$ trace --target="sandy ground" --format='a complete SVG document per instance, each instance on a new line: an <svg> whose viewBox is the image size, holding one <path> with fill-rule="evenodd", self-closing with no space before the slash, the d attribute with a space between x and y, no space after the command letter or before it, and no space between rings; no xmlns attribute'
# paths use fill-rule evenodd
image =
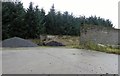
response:
<svg viewBox="0 0 120 76"><path fill-rule="evenodd" d="M41 48L39 47L35 48L16 48L12 49L6 48L8 49L3 48L2 55L2 70L3 74L107 74L105 73L112 74L118 74L118 55L110 54L108 54L100 52L86 50L78 49L65 48L61 48L43 47Z"/></svg>

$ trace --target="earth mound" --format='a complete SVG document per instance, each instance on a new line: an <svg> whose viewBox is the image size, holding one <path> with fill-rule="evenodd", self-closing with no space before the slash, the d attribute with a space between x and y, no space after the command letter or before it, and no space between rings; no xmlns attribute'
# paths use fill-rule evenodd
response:
<svg viewBox="0 0 120 76"><path fill-rule="evenodd" d="M55 41L51 41L45 44L47 46L65 46L65 45L59 42Z"/></svg>
<svg viewBox="0 0 120 76"><path fill-rule="evenodd" d="M18 37L15 37L7 39L3 41L2 42L2 47L37 47L38 45L28 40L23 39Z"/></svg>

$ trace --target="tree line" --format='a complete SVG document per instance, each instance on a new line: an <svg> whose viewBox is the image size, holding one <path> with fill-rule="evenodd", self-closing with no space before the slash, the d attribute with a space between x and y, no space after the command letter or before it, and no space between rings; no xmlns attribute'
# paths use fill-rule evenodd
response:
<svg viewBox="0 0 120 76"><path fill-rule="evenodd" d="M76 17L71 13L70 13L67 11L66 11L63 13L60 12L55 10L54 3L52 6L49 12L46 14L45 10L42 7L40 10L38 6L33 7L33 3L31 1L28 8L26 10L23 6L23 3L19 2L2 2L2 39L5 39L16 36L18 37L25 38L37 38L41 35L51 34L52 35L79 35L80 33L80 28L83 24L92 25L100 26L111 27L113 26L112 22L108 19L100 18L101 17L92 16L88 17L88 18L84 16Z"/></svg>

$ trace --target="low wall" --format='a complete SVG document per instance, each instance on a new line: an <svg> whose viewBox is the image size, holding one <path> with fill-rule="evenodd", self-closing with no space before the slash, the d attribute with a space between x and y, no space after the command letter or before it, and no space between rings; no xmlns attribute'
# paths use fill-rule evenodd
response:
<svg viewBox="0 0 120 76"><path fill-rule="evenodd" d="M110 29L106 29L95 28L91 29L87 29L86 31L82 31L81 33L80 40L81 45L82 43L91 42L95 42L93 43L108 45L106 44L112 45L116 45L120 44L119 40L117 39L119 39L118 36L120 35L118 35L120 31L120 30Z"/></svg>

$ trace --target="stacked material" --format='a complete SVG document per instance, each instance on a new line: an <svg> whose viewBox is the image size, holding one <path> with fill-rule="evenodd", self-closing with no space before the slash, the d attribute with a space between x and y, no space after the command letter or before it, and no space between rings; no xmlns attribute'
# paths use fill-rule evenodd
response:
<svg viewBox="0 0 120 76"><path fill-rule="evenodd" d="M3 41L2 42L2 47L37 47L38 45L28 40L23 39L18 37L15 37L7 39Z"/></svg>

